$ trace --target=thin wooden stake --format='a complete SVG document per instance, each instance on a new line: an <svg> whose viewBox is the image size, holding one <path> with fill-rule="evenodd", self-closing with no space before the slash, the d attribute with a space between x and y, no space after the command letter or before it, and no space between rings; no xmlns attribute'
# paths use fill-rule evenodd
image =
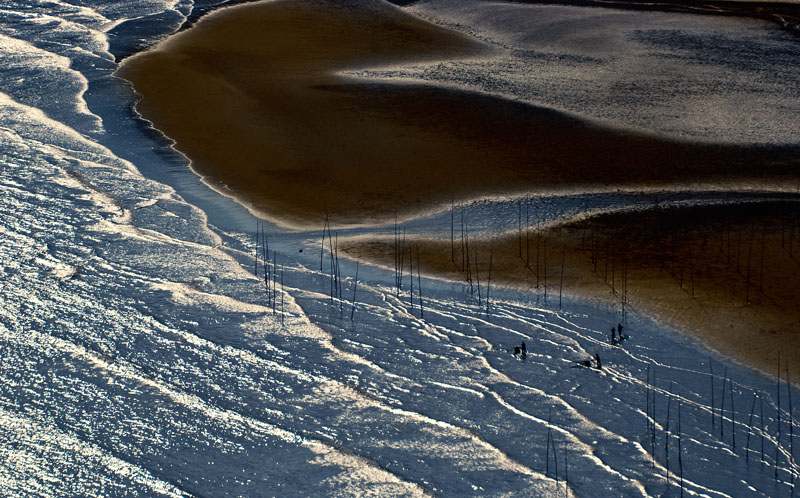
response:
<svg viewBox="0 0 800 498"><path fill-rule="evenodd" d="M746 280L746 295L745 304L748 305L750 304L750 286L751 264L752 255L753 237L753 229L751 225L750 239L749 244L747 261Z"/></svg>
<svg viewBox="0 0 800 498"><path fill-rule="evenodd" d="M729 390L730 399L731 411L730 409L731 417L731 425L732 443L732 447L735 454L736 450L735 427L735 411L733 393L734 384L731 378L729 381L730 385Z"/></svg>
<svg viewBox="0 0 800 498"><path fill-rule="evenodd" d="M650 365L648 362L647 369L647 373L646 396L646 428L649 432L651 423L650 416L651 415L650 410Z"/></svg>
<svg viewBox="0 0 800 498"><path fill-rule="evenodd" d="M272 276L275 270L275 266L274 261L272 262L269 261L269 257L270 253L269 249L268 240L265 240L264 259L263 264L264 262L265 273L264 278L265 290L267 294L268 298L267 302L268 306L269 306L274 298L270 291L271 289L271 284Z"/></svg>
<svg viewBox="0 0 800 498"><path fill-rule="evenodd" d="M668 398L666 419L666 423L664 428L665 440L665 465L666 479L668 485L669 483L669 459L670 423L671 403L674 384L675 383L671 383Z"/></svg>
<svg viewBox="0 0 800 498"><path fill-rule="evenodd" d="M522 199L519 199L518 204L518 251L519 257L522 261L522 226L521 222L522 212Z"/></svg>
<svg viewBox="0 0 800 498"><path fill-rule="evenodd" d="M546 447L546 471L545 475L549 477L549 456L551 437L551 429L550 424L551 422L552 408L550 408L548 414L548 429Z"/></svg>
<svg viewBox="0 0 800 498"><path fill-rule="evenodd" d="M752 403L750 417L748 425L748 429L746 447L746 452L745 450L746 458L746 462L749 463L750 442L751 438L753 420L754 412L756 401L756 395L757 394L753 393L753 401Z"/></svg>
<svg viewBox="0 0 800 498"><path fill-rule="evenodd" d="M409 259L410 265L409 269L410 271L410 291L409 296L411 312L412 316L414 311L413 294L414 287L413 262L413 256L409 250Z"/></svg>
<svg viewBox="0 0 800 498"><path fill-rule="evenodd" d="M544 294L544 302L546 307L547 301L547 241L546 237L543 237L543 272Z"/></svg>
<svg viewBox="0 0 800 498"><path fill-rule="evenodd" d="M681 497L685 496L684 495L683 466L682 463L682 440L681 417L681 404L678 400L678 456L680 479L680 487Z"/></svg>
<svg viewBox="0 0 800 498"><path fill-rule="evenodd" d="M716 432L715 429L715 412L714 389L714 380L713 367L712 362L709 356L710 379L711 383L711 412L712 428L712 432Z"/></svg>
<svg viewBox="0 0 800 498"><path fill-rule="evenodd" d="M759 397L760 411L760 418L759 416L760 423L760 437L761 449L760 453L761 459L761 466L763 470L763 468L765 461L764 433L764 425L763 402L763 398Z"/></svg>
<svg viewBox="0 0 800 498"><path fill-rule="evenodd" d="M328 228L328 214L326 210L326 215L325 222L323 228L321 241L320 260L320 272L324 271L323 270L323 262L324 246L326 229Z"/></svg>
<svg viewBox="0 0 800 498"><path fill-rule="evenodd" d="M655 425L656 405L656 369L654 364L653 369L653 378L652 385L653 387L651 397L652 407L651 411L652 415L651 432L651 451L652 467L655 468L655 433L656 429Z"/></svg>
<svg viewBox="0 0 800 498"><path fill-rule="evenodd" d="M272 285L270 291L272 294L271 300L272 302L272 312L274 317L277 314L276 309L277 303L276 305L277 274L277 251L274 251L273 256L273 262L274 270L272 273Z"/></svg>
<svg viewBox="0 0 800 498"><path fill-rule="evenodd" d="M337 232L335 243L335 268L337 288L337 296L339 300L340 314L344 313L343 312L344 304L344 298L343 294L341 272L339 255L338 250L338 234Z"/></svg>
<svg viewBox="0 0 800 498"><path fill-rule="evenodd" d="M360 263L357 259L357 263L354 283L353 296L351 310L351 321L355 320L354 319L354 314L356 303L356 293L358 285L358 281L359 263Z"/></svg>
<svg viewBox="0 0 800 498"><path fill-rule="evenodd" d="M333 243L333 237L331 237L329 232L328 242L329 240L330 262L330 302L332 306L333 304L334 298L337 291L338 287L336 283L336 276L335 253Z"/></svg>
<svg viewBox="0 0 800 498"><path fill-rule="evenodd" d="M464 240L464 236L465 232L464 227L464 209L461 205L460 216L461 220L461 270L463 273L465 263Z"/></svg>
<svg viewBox="0 0 800 498"><path fill-rule="evenodd" d="M420 318L424 318L423 296L421 286L420 260L419 255L419 246L416 246L417 265L418 281L418 293L420 309ZM413 280L413 274L412 277Z"/></svg>
<svg viewBox="0 0 800 498"><path fill-rule="evenodd" d="M724 412L725 394L725 390L727 378L727 365L724 369L721 404L720 409L720 436L721 440L724 440Z"/></svg>
<svg viewBox="0 0 800 498"><path fill-rule="evenodd" d="M789 406L789 424L790 446L790 459L791 479L793 484L794 480L794 469L793 464L794 460L793 443L793 427L794 423L793 418L793 410L791 390L791 386L789 374L789 365L787 361L786 366L786 381L788 394ZM793 485L792 489L794 489Z"/></svg>
<svg viewBox="0 0 800 498"><path fill-rule="evenodd" d="M492 270L493 257L494 237L491 241L490 252L490 257L488 275L486 294L486 309L487 319L490 312L490 289Z"/></svg>
<svg viewBox="0 0 800 498"><path fill-rule="evenodd" d="M777 427L776 444L774 468L774 476L776 483L778 479L779 460L780 452L779 453L780 446L781 424L781 411L780 388L780 382L781 378L780 373L780 350L778 353L778 364L777 395Z"/></svg>
<svg viewBox="0 0 800 498"><path fill-rule="evenodd" d="M454 242L454 197L451 196L451 262L455 263Z"/></svg>
<svg viewBox="0 0 800 498"><path fill-rule="evenodd" d="M556 479L556 483L558 483L559 479L558 469L557 456L557 451L554 438L551 438L551 442L554 455L554 463Z"/></svg>
<svg viewBox="0 0 800 498"><path fill-rule="evenodd" d="M530 269L530 262L529 245L530 247L529 238L530 225L529 206L529 202L530 202L528 198L526 198L526 245L526 266ZM538 244L538 238L536 243ZM538 252L538 245L537 249Z"/></svg>
<svg viewBox="0 0 800 498"><path fill-rule="evenodd" d="M257 229L255 237L256 241L255 246L254 271L254 275L258 278L258 270L259 248L260 225L257 221Z"/></svg>
<svg viewBox="0 0 800 498"><path fill-rule="evenodd" d="M763 291L764 255L765 248L766 228L766 223L762 229L761 251L760 255L759 288L760 291Z"/></svg>
<svg viewBox="0 0 800 498"><path fill-rule="evenodd" d="M560 276L559 297L559 309L563 308L562 307L562 295L563 287L564 273L565 259L565 255L566 247L562 247L562 251L561 272Z"/></svg>
<svg viewBox="0 0 800 498"><path fill-rule="evenodd" d="M478 247L476 243L475 250L475 262L476 282L478 294L478 298L479 310L482 306L481 291L480 277L479 272L479 267L478 263L479 263Z"/></svg>
<svg viewBox="0 0 800 498"><path fill-rule="evenodd" d="M406 239L406 229L404 226L403 230L399 256L400 267L399 268L399 276L398 297L401 287L402 289L402 285L404 270L404 266L405 262L404 262Z"/></svg>

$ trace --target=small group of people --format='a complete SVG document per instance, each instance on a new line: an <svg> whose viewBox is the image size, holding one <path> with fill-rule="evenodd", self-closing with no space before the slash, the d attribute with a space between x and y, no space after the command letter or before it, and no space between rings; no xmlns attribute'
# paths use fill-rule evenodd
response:
<svg viewBox="0 0 800 498"><path fill-rule="evenodd" d="M612 326L611 329L611 344L618 344L628 339L630 337L623 333L623 325L619 322L616 327ZM602 369L602 363L598 353L595 353L594 359L596 364L592 365L592 360L586 360L579 362L577 366L581 366L591 368ZM515 356L525 359L527 355L527 350L525 342L523 341L520 346L515 346L513 352Z"/></svg>
<svg viewBox="0 0 800 498"><path fill-rule="evenodd" d="M618 323L616 328L612 326L611 329L611 343L616 344L620 343L628 339L627 335L623 333L623 325L620 323Z"/></svg>

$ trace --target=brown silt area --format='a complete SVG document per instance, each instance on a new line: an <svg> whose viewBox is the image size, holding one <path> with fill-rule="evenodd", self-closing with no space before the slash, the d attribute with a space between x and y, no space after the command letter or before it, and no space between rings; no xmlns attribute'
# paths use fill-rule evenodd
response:
<svg viewBox="0 0 800 498"><path fill-rule="evenodd" d="M123 61L117 75L131 81L142 99L136 108L191 158L194 169L212 186L217 186L285 226L320 227L327 212L333 225L380 223L446 202L494 194L584 188L608 188L699 183L782 182L796 174L784 151L693 144L607 128L553 110L455 89L357 79L339 74L344 70L404 63L492 56L494 49L461 34L424 22L385 2L278 1L245 5L217 12L153 49Z"/></svg>

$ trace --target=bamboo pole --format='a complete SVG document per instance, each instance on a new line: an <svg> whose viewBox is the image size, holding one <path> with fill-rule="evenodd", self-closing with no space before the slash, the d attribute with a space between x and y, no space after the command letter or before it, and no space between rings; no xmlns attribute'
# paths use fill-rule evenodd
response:
<svg viewBox="0 0 800 498"><path fill-rule="evenodd" d="M340 301L339 303L340 309L340 314L344 313L343 312L344 306L343 283L343 279L341 277L341 271L340 260L338 250L338 232L336 235L336 253L335 257L336 261L336 266L337 290L337 295Z"/></svg>
<svg viewBox="0 0 800 498"><path fill-rule="evenodd" d="M529 249L530 244L529 239L530 223L529 202L529 198L526 198L526 266L530 269L530 253Z"/></svg>
<svg viewBox="0 0 800 498"><path fill-rule="evenodd" d="M774 476L776 483L778 479L779 460L780 452L779 453L780 446L781 424L781 411L780 388L780 382L781 378L780 373L780 351L778 352L777 391L777 425L776 446L774 468Z"/></svg>
<svg viewBox="0 0 800 498"><path fill-rule="evenodd" d="M750 305L750 287L751 265L752 254L753 238L753 229L751 225L751 230L749 244L747 261L746 280L746 294L745 305Z"/></svg>
<svg viewBox="0 0 800 498"><path fill-rule="evenodd" d="M565 473L564 477L565 491L565 497L568 496L568 463L567 448L567 444L566 439L563 444L564 452L564 469Z"/></svg>
<svg viewBox="0 0 800 498"><path fill-rule="evenodd" d="M465 233L464 226L464 208L462 205L460 210L461 232L461 270L463 273L465 264L464 241L464 237Z"/></svg>
<svg viewBox="0 0 800 498"><path fill-rule="evenodd" d="M476 282L478 294L478 298L479 310L482 306L481 288L479 270L479 261L478 248L477 243L474 250L475 254L475 266Z"/></svg>
<svg viewBox="0 0 800 498"><path fill-rule="evenodd" d="M450 232L451 238L450 236L451 242L451 262L455 263L454 240L454 197L451 196L451 228Z"/></svg>
<svg viewBox="0 0 800 498"><path fill-rule="evenodd" d="M711 383L711 409L712 429L712 433L715 432L715 412L714 389L714 378L712 361L709 356L710 379Z"/></svg>
<svg viewBox="0 0 800 498"><path fill-rule="evenodd" d="M764 426L763 403L763 398L759 397L760 411L760 418L759 416L760 424L760 435L761 449L760 453L761 459L761 466L763 470L765 459L764 434Z"/></svg>
<svg viewBox="0 0 800 498"><path fill-rule="evenodd" d="M493 256L494 238L492 238L491 243L490 250L490 254L488 276L486 294L486 313L488 318L490 311L490 289L492 270Z"/></svg>
<svg viewBox="0 0 800 498"><path fill-rule="evenodd" d="M551 438L551 442L554 456L554 461L556 484L558 484L559 478L558 468L557 457L557 452L554 438Z"/></svg>
<svg viewBox="0 0 800 498"><path fill-rule="evenodd" d="M722 393L720 411L720 439L724 441L724 411L725 395L725 391L727 376L727 365L724 369L722 388Z"/></svg>
<svg viewBox="0 0 800 498"><path fill-rule="evenodd" d="M471 266L469 244L469 237L468 230L465 230L465 237L466 259L466 279L470 286L470 295L474 297L474 289L472 277L471 272Z"/></svg>
<svg viewBox="0 0 800 498"><path fill-rule="evenodd" d="M518 255L520 259L524 261L522 257L522 225L521 221L522 215L522 201L520 198L518 201Z"/></svg>
<svg viewBox="0 0 800 498"><path fill-rule="evenodd" d="M681 404L679 400L678 405L678 456L680 485L680 489L681 497L685 496L684 495L683 465L682 462L682 439L681 416Z"/></svg>
<svg viewBox="0 0 800 498"><path fill-rule="evenodd" d="M667 412L666 417L666 421L664 429L665 441L665 471L667 484L669 485L670 480L669 477L669 454L670 426L671 403L674 384L675 383L671 383L668 395Z"/></svg>
<svg viewBox="0 0 800 498"><path fill-rule="evenodd" d="M399 276L398 297L401 288L402 288L404 269L405 260L404 259L405 254L406 238L406 229L407 228L403 227L402 238L400 246L399 261L400 265L399 270Z"/></svg>
<svg viewBox="0 0 800 498"><path fill-rule="evenodd" d="M562 307L562 296L564 276L565 259L565 255L566 247L562 247L562 251L561 270L560 276L559 297L559 309L563 308Z"/></svg>
<svg viewBox="0 0 800 498"><path fill-rule="evenodd" d="M731 411L730 409L731 417L731 425L732 443L732 447L735 454L736 449L735 428L736 430L735 423L735 410L733 394L734 384L731 378L729 380L730 385L729 390L730 399Z"/></svg>
<svg viewBox="0 0 800 498"><path fill-rule="evenodd" d="M656 369L654 364L653 369L653 373L652 390L651 399L652 407L651 412L652 416L651 431L651 453L652 467L655 468L655 433L656 429L655 425L656 405Z"/></svg>
<svg viewBox="0 0 800 498"><path fill-rule="evenodd" d="M414 308L413 299L414 283L413 260L413 256L409 250L409 260L410 264L409 268L410 272L410 291L409 296L410 306L412 317L413 315L413 306Z"/></svg>
<svg viewBox="0 0 800 498"><path fill-rule="evenodd" d="M264 243L260 246L264 249L262 249L262 256L264 259L264 289L267 294L267 307L272 300L269 290L269 285L271 277L270 267L269 260L269 239L267 238L267 234L262 232L264 239Z"/></svg>
<svg viewBox="0 0 800 498"><path fill-rule="evenodd" d="M417 263L418 289L418 293L420 309L420 318L423 318L424 316L423 297L421 285L420 261L419 254L419 245L416 246ZM413 280L413 274L412 277Z"/></svg>
<svg viewBox="0 0 800 498"><path fill-rule="evenodd" d="M761 243L760 260L759 283L759 290L763 291L764 255L765 248L766 228L766 224L764 224L762 228L762 236Z"/></svg>
<svg viewBox="0 0 800 498"><path fill-rule="evenodd" d="M651 423L650 418L651 413L650 412L650 365L648 362L647 369L646 396L646 429L649 433Z"/></svg>
<svg viewBox="0 0 800 498"><path fill-rule="evenodd" d="M750 441L751 440L752 428L754 412L756 401L756 395L757 394L753 393L753 399L749 421L748 425L748 429L746 447L745 456L746 454L746 462L749 463Z"/></svg>
<svg viewBox="0 0 800 498"><path fill-rule="evenodd" d="M547 301L547 241L546 237L542 237L544 238L543 243L543 270L544 292L544 302L546 307Z"/></svg>
<svg viewBox="0 0 800 498"><path fill-rule="evenodd" d="M331 237L329 232L328 242L329 240L330 262L330 301L332 306L333 304L334 298L337 291L335 272L336 271L335 264L335 254L333 244L333 237Z"/></svg>
<svg viewBox="0 0 800 498"><path fill-rule="evenodd" d="M260 223L257 221L257 229L255 237L256 242L255 243L255 248L254 269L254 276L258 277L258 269L259 247Z"/></svg>
<svg viewBox="0 0 800 498"><path fill-rule="evenodd" d="M329 222L327 210L326 211L326 215L325 222L323 226L322 236L321 240L320 261L320 272L323 272L323 262L324 246L326 229L328 228L328 224Z"/></svg>
<svg viewBox="0 0 800 498"><path fill-rule="evenodd" d="M545 476L549 476L549 456L551 437L551 428L550 423L551 425L552 408L549 408L548 414L548 418L547 427L548 428L546 446L546 471Z"/></svg>
<svg viewBox="0 0 800 498"><path fill-rule="evenodd" d="M354 313L356 305L356 295L358 284L359 262L357 259L357 263L355 276L353 292L353 296L351 310L351 323L354 319Z"/></svg>
<svg viewBox="0 0 800 498"><path fill-rule="evenodd" d="M794 460L793 443L793 427L794 423L793 416L793 409L791 391L791 384L789 374L789 365L787 361L786 366L786 382L788 394L789 408L789 419L790 451L790 463L792 486L794 482L794 471L793 464ZM794 489L793 485L791 489Z"/></svg>
<svg viewBox="0 0 800 498"><path fill-rule="evenodd" d="M272 267L272 295L273 315L275 312L276 303L277 297L277 250L273 250Z"/></svg>

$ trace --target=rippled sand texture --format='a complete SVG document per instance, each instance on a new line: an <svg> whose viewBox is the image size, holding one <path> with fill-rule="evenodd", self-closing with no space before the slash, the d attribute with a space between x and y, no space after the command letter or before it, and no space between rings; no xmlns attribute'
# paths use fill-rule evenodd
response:
<svg viewBox="0 0 800 498"><path fill-rule="evenodd" d="M345 255L394 267L396 248L402 251L405 271L420 264L423 271L470 282L475 296L491 296L491 286L510 285L534 293L551 306L558 306L559 295L582 295L619 306L624 302L628 310L642 310L673 326L691 332L724 353L773 374L779 352L792 366L800 363L800 230L797 224L800 207L796 203L772 202L747 205L660 209L601 215L539 230L533 227L492 239L461 237L460 227L456 226L454 244L448 239L407 239L402 250L392 239L354 238L339 241Z"/></svg>
<svg viewBox="0 0 800 498"><path fill-rule="evenodd" d="M131 81L143 98L137 109L192 159L194 168L211 184L227 189L260 211L287 224L319 227L327 212L336 225L386 221L398 213L413 213L443 201L480 195L583 187L602 188L664 184L784 180L794 173L782 149L759 150L691 144L601 127L559 112L451 88L361 80L337 75L336 71L420 61L492 56L493 50L462 35L419 20L384 2L283 1L240 6L215 13L157 48L125 61L117 74Z"/></svg>

